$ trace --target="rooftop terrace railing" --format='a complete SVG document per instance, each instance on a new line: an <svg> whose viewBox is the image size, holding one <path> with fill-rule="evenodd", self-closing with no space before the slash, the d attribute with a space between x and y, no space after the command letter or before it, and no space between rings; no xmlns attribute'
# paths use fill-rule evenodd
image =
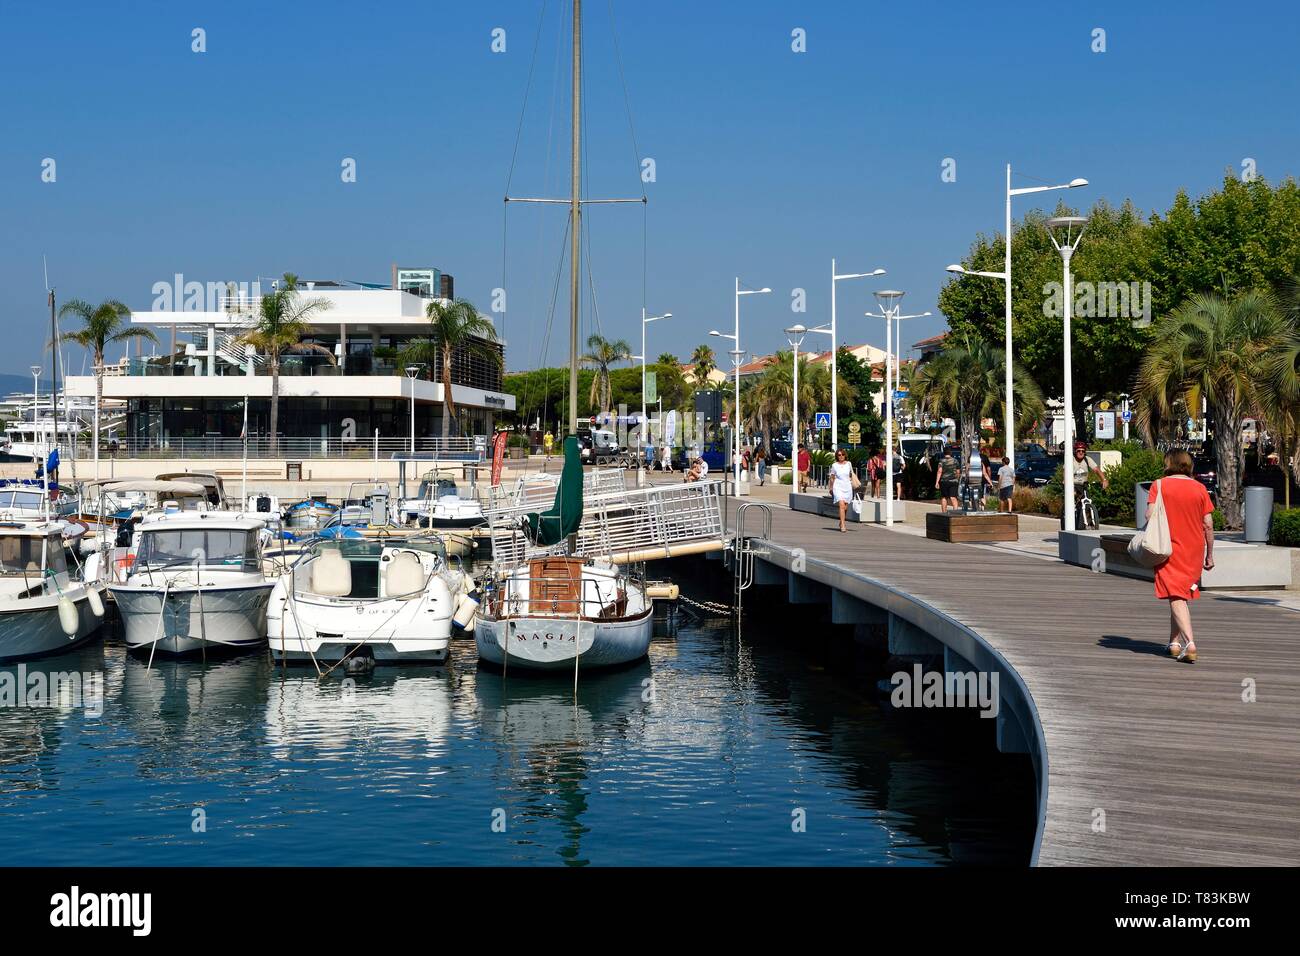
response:
<svg viewBox="0 0 1300 956"><path fill-rule="evenodd" d="M269 437L260 436L247 439L248 459L331 459L390 460L394 454L408 454L411 449L410 438L382 438L375 440L308 437L281 437L274 445ZM101 458L136 459L242 459L246 442L237 437L202 436L169 438L133 437L118 440L115 446L107 441L101 444ZM436 456L439 460L477 462L482 460L480 439L470 436L458 436L445 439L438 437L416 437L415 453ZM76 458L85 462L93 457L92 443L78 442Z"/></svg>

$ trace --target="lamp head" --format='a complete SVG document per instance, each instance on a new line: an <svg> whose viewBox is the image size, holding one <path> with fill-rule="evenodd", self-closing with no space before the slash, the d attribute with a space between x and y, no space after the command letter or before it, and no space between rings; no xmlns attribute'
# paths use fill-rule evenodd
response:
<svg viewBox="0 0 1300 956"><path fill-rule="evenodd" d="M1069 188L1075 188L1089 185L1088 180L1081 178L1077 178L1070 181Z"/></svg>
<svg viewBox="0 0 1300 956"><path fill-rule="evenodd" d="M801 335L807 332L807 328L801 324L797 324L783 330L788 334L795 335Z"/></svg>
<svg viewBox="0 0 1300 956"><path fill-rule="evenodd" d="M950 273L963 274L966 272L965 268L959 264L951 264L946 267L946 271Z"/></svg>

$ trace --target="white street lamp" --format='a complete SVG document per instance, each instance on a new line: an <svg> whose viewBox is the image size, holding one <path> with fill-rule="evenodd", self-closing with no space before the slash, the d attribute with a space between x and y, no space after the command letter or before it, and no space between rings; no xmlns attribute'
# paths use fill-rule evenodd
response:
<svg viewBox="0 0 1300 956"><path fill-rule="evenodd" d="M800 438L798 407L799 383L799 349L804 336L809 330L801 324L797 324L784 330L792 347L793 353L792 411L791 436L791 460L792 492L801 491L797 484L798 464L798 446Z"/></svg>
<svg viewBox="0 0 1300 956"><path fill-rule="evenodd" d="M1087 222L1086 217L1055 217L1046 221L1052 243L1062 256L1064 276L1063 313L1063 365L1064 459L1066 472L1063 477L1064 499L1064 527L1066 531L1075 531L1073 456L1072 360L1071 349L1072 276L1070 266L1071 258L1081 239Z"/></svg>
<svg viewBox="0 0 1300 956"><path fill-rule="evenodd" d="M930 312L908 315L900 315L901 299L906 293L896 290L882 290L874 294L878 301L879 313L865 313L866 315L885 319L887 340L885 371L886 433L885 437L886 457L886 526L892 526L894 493L893 444L894 418L894 393L897 376L891 376L891 368L893 364L894 338L901 340L901 328L895 337L894 330L902 320L930 316Z"/></svg>
<svg viewBox="0 0 1300 956"><path fill-rule="evenodd" d="M736 420L734 427L733 479L735 492L739 494L740 446L740 363L737 359L736 366L734 404L733 412ZM745 290L740 288L738 276L735 280L735 332L731 336L715 330L710 332L710 335L733 339L736 348L732 353L734 358L738 352L743 355L740 344L739 323L739 303L741 295L766 294L772 292L769 287L753 290Z"/></svg>
<svg viewBox="0 0 1300 956"><path fill-rule="evenodd" d="M841 280L883 276L887 272L881 267L870 272L850 274L836 274L836 260L832 258L832 287L831 318L829 332L831 339L831 410L832 449L838 447L838 394L837 390L838 368L838 351L836 313L836 283Z"/></svg>
<svg viewBox="0 0 1300 956"><path fill-rule="evenodd" d="M415 380L420 371L421 365L410 365L405 367L405 373L411 384L410 407L410 452L413 460L415 455ZM444 403L448 397L444 396Z"/></svg>
<svg viewBox="0 0 1300 956"><path fill-rule="evenodd" d="M642 368L641 383L642 402L640 427L641 437L641 449L644 464L648 468L649 462L644 462L644 458L648 437L648 432L646 400L646 369L647 359L646 326L651 322L673 317L671 312L656 316L647 316L643 306L641 325L641 352L640 359Z"/></svg>
<svg viewBox="0 0 1300 956"><path fill-rule="evenodd" d="M1011 188L1011 166L1008 162L1006 170L1005 233L1004 268L1003 273L994 275L1004 280L1004 349L1006 354L1005 373L1005 393L1004 422L1007 438L1005 454L1010 460L1011 467L1015 467L1014 446L1013 383L1011 359L1013 354L1012 341L1012 288L1011 284L1012 262L1011 258L1012 238L1012 196L1089 186L1087 179L1076 178L1065 184Z"/></svg>
<svg viewBox="0 0 1300 956"><path fill-rule="evenodd" d="M33 449L37 449L37 441L39 418L39 376L42 371L42 367L37 365L28 366L33 374ZM43 501L44 512L48 516L49 489L48 482L48 471L43 465L41 469L44 490ZM46 452L46 460L44 464L48 464L48 452Z"/></svg>

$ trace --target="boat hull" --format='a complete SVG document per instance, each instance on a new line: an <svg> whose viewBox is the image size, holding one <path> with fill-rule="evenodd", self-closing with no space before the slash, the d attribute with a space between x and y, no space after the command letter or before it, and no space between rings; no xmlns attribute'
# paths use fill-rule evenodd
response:
<svg viewBox="0 0 1300 956"><path fill-rule="evenodd" d="M287 663L333 663L346 658L365 656L383 663L443 663L450 657L451 600L444 585L437 600L381 600L345 606L298 595L289 603L278 590L267 619L266 638L275 661Z"/></svg>
<svg viewBox="0 0 1300 956"><path fill-rule="evenodd" d="M102 620L90 608L87 593L84 589L74 601L78 612L78 629L72 637L64 632L60 620L56 596L47 604L29 609L0 612L0 662L26 660L65 652L89 642L97 633Z"/></svg>
<svg viewBox="0 0 1300 956"><path fill-rule="evenodd" d="M208 651L251 649L263 645L266 639L266 614L273 581L249 585L204 586L201 599L195 587L177 587L167 592L165 608L161 590L130 587L109 587L124 624L124 636L128 649L136 652L184 655ZM159 638L160 614L162 618Z"/></svg>
<svg viewBox="0 0 1300 956"><path fill-rule="evenodd" d="M493 665L540 671L573 671L576 651L578 670L625 665L645 658L653 632L653 612L647 610L637 617L606 620L579 620L540 616L525 616L501 618L479 618L475 628L475 639L480 660Z"/></svg>

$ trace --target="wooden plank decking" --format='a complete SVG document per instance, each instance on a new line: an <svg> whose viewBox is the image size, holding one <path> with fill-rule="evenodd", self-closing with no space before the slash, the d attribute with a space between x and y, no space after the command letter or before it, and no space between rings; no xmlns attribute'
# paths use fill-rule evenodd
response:
<svg viewBox="0 0 1300 956"><path fill-rule="evenodd" d="M1047 802L1038 862L1044 865L1295 865L1300 863L1300 613L1247 601L1248 596L1207 595L1191 605L1200 661L1192 665L1167 658L1168 612L1149 584L986 546L946 543L860 524L840 535L833 520L773 507L772 542L805 550L810 562L826 562L900 590L960 621L987 641L1020 674L1037 708L1047 752ZM1104 833L1094 826L1098 809L1106 814ZM1255 702L1243 700L1247 683L1255 687Z"/></svg>

